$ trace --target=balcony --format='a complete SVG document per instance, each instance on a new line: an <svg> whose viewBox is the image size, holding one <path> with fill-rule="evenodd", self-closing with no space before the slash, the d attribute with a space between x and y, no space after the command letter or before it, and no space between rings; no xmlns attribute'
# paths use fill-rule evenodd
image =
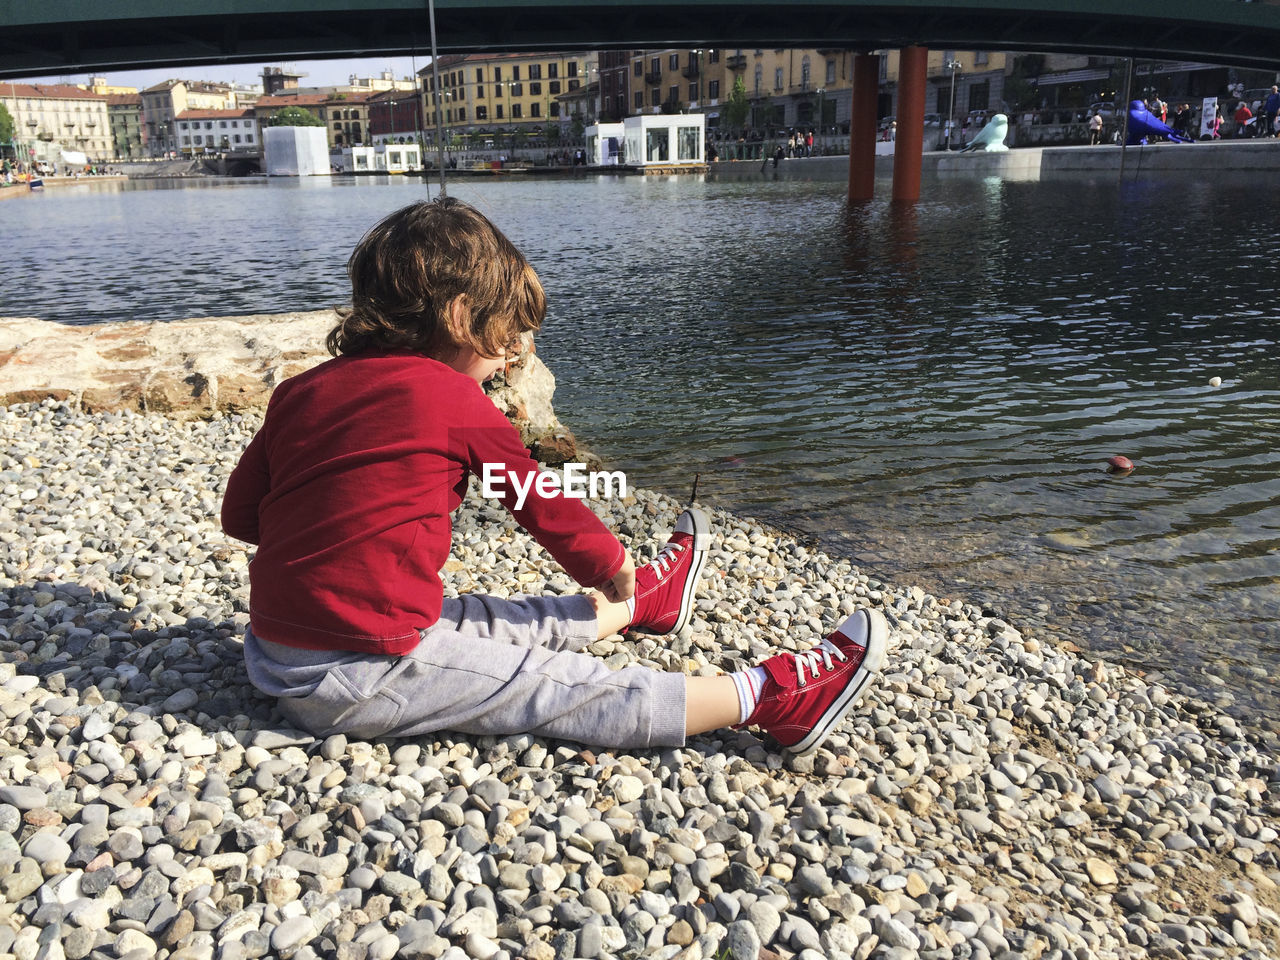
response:
<svg viewBox="0 0 1280 960"><path fill-rule="evenodd" d="M681 72L684 77L691 80L697 78L700 74L700 68L698 63L696 60L689 63Z"/></svg>
<svg viewBox="0 0 1280 960"><path fill-rule="evenodd" d="M726 65L729 70L734 71L745 70L747 63L747 57L743 54L729 56L726 60Z"/></svg>
<svg viewBox="0 0 1280 960"><path fill-rule="evenodd" d="M802 96L816 92L817 87L810 81L791 85L789 89L789 94L793 96Z"/></svg>
<svg viewBox="0 0 1280 960"><path fill-rule="evenodd" d="M662 86L662 75L661 71L650 71L645 73L644 78L646 84L652 86Z"/></svg>

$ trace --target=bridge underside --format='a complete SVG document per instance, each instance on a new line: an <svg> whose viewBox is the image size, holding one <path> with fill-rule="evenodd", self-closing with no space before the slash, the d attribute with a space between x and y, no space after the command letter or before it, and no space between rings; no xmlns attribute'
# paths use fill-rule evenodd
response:
<svg viewBox="0 0 1280 960"><path fill-rule="evenodd" d="M859 0L791 3L784 0L639 4L593 0L525 0L492 4L475 0L441 0L435 6L440 53L531 50L696 47L732 48L797 47L869 50L918 44L934 48L1063 52L1185 60L1274 68L1280 49L1280 4L1244 4L1214 0L1131 0L1124 4L1070 0L968 3L957 0L924 0L900 4ZM0 11L0 78L146 67L430 53L426 1L294 0L247 4L233 0L133 0L126 16L100 16L110 5L64 0L10 4Z"/></svg>

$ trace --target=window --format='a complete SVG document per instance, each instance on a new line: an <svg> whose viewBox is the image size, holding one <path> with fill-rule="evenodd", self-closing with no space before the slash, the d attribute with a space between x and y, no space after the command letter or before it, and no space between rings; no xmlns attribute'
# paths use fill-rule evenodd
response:
<svg viewBox="0 0 1280 960"><path fill-rule="evenodd" d="M512 66L512 80L517 82L520 78L520 68L518 64Z"/></svg>
<svg viewBox="0 0 1280 960"><path fill-rule="evenodd" d="M692 102L698 100L698 87L697 83L690 83L689 88L689 94L688 99Z"/></svg>
<svg viewBox="0 0 1280 960"><path fill-rule="evenodd" d="M198 145L202 144L202 136L198 134L194 136L194 144ZM185 137L184 140L185 142Z"/></svg>
<svg viewBox="0 0 1280 960"><path fill-rule="evenodd" d="M833 84L836 79L836 60L826 60L826 73L825 82L828 84Z"/></svg>
<svg viewBox="0 0 1280 960"><path fill-rule="evenodd" d="M646 160L651 161L667 161L669 157L669 134L666 128L646 131Z"/></svg>
<svg viewBox="0 0 1280 960"><path fill-rule="evenodd" d="M984 110L988 108L989 102L990 81L983 81L985 82L971 84L969 91L969 110Z"/></svg>
<svg viewBox="0 0 1280 960"><path fill-rule="evenodd" d="M253 143L254 141L253 135L247 134L245 138L246 143Z"/></svg>
<svg viewBox="0 0 1280 960"><path fill-rule="evenodd" d="M669 55L669 69L673 71L679 69L679 53L674 53Z"/></svg>
<svg viewBox="0 0 1280 960"><path fill-rule="evenodd" d="M801 83L803 88L807 90L810 86L811 76L811 65L810 58L807 54L802 58L801 75Z"/></svg>
<svg viewBox="0 0 1280 960"><path fill-rule="evenodd" d="M651 92L651 105L655 107L659 106L661 102L661 95L660 88L654 87Z"/></svg>
<svg viewBox="0 0 1280 960"><path fill-rule="evenodd" d="M678 152L677 156L679 160L699 160L699 127L681 127L677 129L678 147Z"/></svg>
<svg viewBox="0 0 1280 960"><path fill-rule="evenodd" d="M518 97L523 95L523 83L511 83L511 96Z"/></svg>
<svg viewBox="0 0 1280 960"><path fill-rule="evenodd" d="M643 67L643 62L638 59L633 62L633 75L636 77L642 77L644 72Z"/></svg>
<svg viewBox="0 0 1280 960"><path fill-rule="evenodd" d="M675 104L679 102L679 90L677 85L672 85L669 87L668 98L668 102Z"/></svg>
<svg viewBox="0 0 1280 960"><path fill-rule="evenodd" d="M183 135L182 140L184 144L190 144L190 136L188 133L187 135Z"/></svg>
<svg viewBox="0 0 1280 960"><path fill-rule="evenodd" d="M476 109L476 120L483 121L488 119L487 107L483 105L478 105Z"/></svg>
<svg viewBox="0 0 1280 960"><path fill-rule="evenodd" d="M484 73L482 66L475 68L475 81L478 83L482 83L484 79L483 73Z"/></svg>
<svg viewBox="0 0 1280 960"><path fill-rule="evenodd" d="M401 152L389 152L389 163L397 166L401 164Z"/></svg>
<svg viewBox="0 0 1280 960"><path fill-rule="evenodd" d="M568 63L568 71L567 75L570 77L576 77L578 74L578 64L575 60Z"/></svg>
<svg viewBox="0 0 1280 960"><path fill-rule="evenodd" d="M181 122L180 125L181 130L185 130L184 131L189 129L188 124L187 122Z"/></svg>
<svg viewBox="0 0 1280 960"><path fill-rule="evenodd" d="M503 104L498 104L495 106L496 114L496 119L504 119L504 108Z"/></svg>
<svg viewBox="0 0 1280 960"><path fill-rule="evenodd" d="M511 112L512 119L519 119L523 117L522 106L519 102L512 105L512 114Z"/></svg>
<svg viewBox="0 0 1280 960"><path fill-rule="evenodd" d="M549 92L553 95L558 95L561 91L561 83L557 80L549 81Z"/></svg>
<svg viewBox="0 0 1280 960"><path fill-rule="evenodd" d="M466 107L460 107L457 112L458 115L457 118L460 122L465 122L467 118L466 115Z"/></svg>
<svg viewBox="0 0 1280 960"><path fill-rule="evenodd" d="M530 105L530 117L541 117L541 103L535 102Z"/></svg>
<svg viewBox="0 0 1280 960"><path fill-rule="evenodd" d="M775 91L781 91L783 88L783 81L784 73L783 68L779 67L775 69L774 87Z"/></svg>
<svg viewBox="0 0 1280 960"><path fill-rule="evenodd" d="M580 85L580 81L576 79L571 79L567 81L568 85L568 91L573 91L579 89Z"/></svg>
<svg viewBox="0 0 1280 960"><path fill-rule="evenodd" d="M235 134L234 137L234 142L238 144L242 142L240 134Z"/></svg>
<svg viewBox="0 0 1280 960"><path fill-rule="evenodd" d="M712 50L708 52L708 63L713 64L720 62L720 50Z"/></svg>
<svg viewBox="0 0 1280 960"><path fill-rule="evenodd" d="M550 117L560 117L560 104L557 102L552 102L549 106L550 112Z"/></svg>
<svg viewBox="0 0 1280 960"><path fill-rule="evenodd" d="M654 76L661 74L660 58L655 57L651 59L650 68L650 73L656 75Z"/></svg>
<svg viewBox="0 0 1280 960"><path fill-rule="evenodd" d="M542 64L531 64L528 69L528 78L531 80L537 80L541 79L542 73Z"/></svg>
<svg viewBox="0 0 1280 960"><path fill-rule="evenodd" d="M757 64L754 73L754 92L757 96L761 94L763 81L763 69L762 65Z"/></svg>
<svg viewBox="0 0 1280 960"><path fill-rule="evenodd" d="M633 93L634 109L638 111L643 109L644 104L643 99L643 92L637 91Z"/></svg>
<svg viewBox="0 0 1280 960"><path fill-rule="evenodd" d="M334 122L334 129L340 131L342 130L342 123L338 122Z"/></svg>
<svg viewBox="0 0 1280 960"><path fill-rule="evenodd" d="M501 73L501 67L495 65L493 69L494 73L493 78L495 82L500 82L502 78Z"/></svg>
<svg viewBox="0 0 1280 960"><path fill-rule="evenodd" d="M540 82L530 82L529 86L530 88L530 96L540 96L542 91L541 88L542 86Z"/></svg>
<svg viewBox="0 0 1280 960"><path fill-rule="evenodd" d="M502 98L504 94L504 87L501 85L499 85L494 87L494 98Z"/></svg>
<svg viewBox="0 0 1280 960"><path fill-rule="evenodd" d="M554 79L558 77L558 71L559 65L557 62L553 62L546 65L548 66L547 73L548 79Z"/></svg>
<svg viewBox="0 0 1280 960"><path fill-rule="evenodd" d="M985 51L977 51L974 55L974 61L975 65L987 65L989 62L989 54Z"/></svg>
<svg viewBox="0 0 1280 960"><path fill-rule="evenodd" d="M220 129L227 129L227 123L225 120L219 122Z"/></svg>
<svg viewBox="0 0 1280 960"><path fill-rule="evenodd" d="M711 80L708 84L708 97L711 99L718 99L720 94L719 92L720 82L719 80Z"/></svg>
<svg viewBox="0 0 1280 960"><path fill-rule="evenodd" d="M207 130L213 130L213 125L212 121L206 121L205 128Z"/></svg>

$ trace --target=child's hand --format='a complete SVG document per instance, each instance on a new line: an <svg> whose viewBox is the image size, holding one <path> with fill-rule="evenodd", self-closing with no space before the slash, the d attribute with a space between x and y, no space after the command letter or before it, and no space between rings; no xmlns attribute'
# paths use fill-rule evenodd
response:
<svg viewBox="0 0 1280 960"><path fill-rule="evenodd" d="M635 567L630 555L626 553L623 565L612 578L599 585L598 589L611 603L621 603L633 596L635 589Z"/></svg>

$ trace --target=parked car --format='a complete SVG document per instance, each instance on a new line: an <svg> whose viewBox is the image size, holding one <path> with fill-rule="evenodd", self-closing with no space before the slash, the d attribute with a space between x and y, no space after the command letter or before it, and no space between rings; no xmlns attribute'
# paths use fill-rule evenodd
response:
<svg viewBox="0 0 1280 960"><path fill-rule="evenodd" d="M1113 120L1116 116L1116 106L1114 101L1103 101L1090 104L1086 112L1085 119L1089 119L1096 114L1101 115L1104 121Z"/></svg>

